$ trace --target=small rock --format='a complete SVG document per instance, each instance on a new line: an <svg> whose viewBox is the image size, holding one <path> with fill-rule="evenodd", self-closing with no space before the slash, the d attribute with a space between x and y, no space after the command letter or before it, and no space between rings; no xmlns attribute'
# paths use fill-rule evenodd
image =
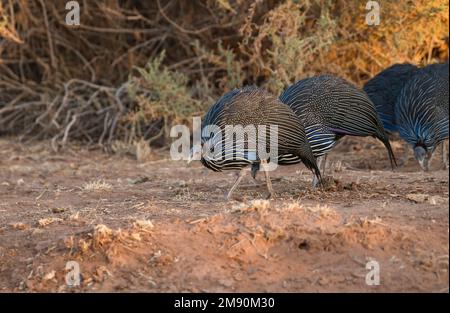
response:
<svg viewBox="0 0 450 313"><path fill-rule="evenodd" d="M134 184L139 184L149 181L149 178L145 176L143 177L139 177L135 179L128 179L128 182L131 184L136 185Z"/></svg>
<svg viewBox="0 0 450 313"><path fill-rule="evenodd" d="M186 181L182 180L179 181L175 184L179 187L186 187L187 185Z"/></svg>
<svg viewBox="0 0 450 313"><path fill-rule="evenodd" d="M448 198L446 198L439 196L435 195L437 196L432 196L428 198L428 203L432 205L437 205L448 204Z"/></svg>
<svg viewBox="0 0 450 313"><path fill-rule="evenodd" d="M229 279L221 279L219 280L219 284L220 284L225 287L229 288L233 286L233 281Z"/></svg>
<svg viewBox="0 0 450 313"><path fill-rule="evenodd" d="M55 270L53 270L51 271L45 275L44 274L43 280L46 281L54 279L56 274Z"/></svg>
<svg viewBox="0 0 450 313"><path fill-rule="evenodd" d="M21 222L17 222L19 223L11 223L10 226L15 229L22 230L29 228L29 225L25 224Z"/></svg>
<svg viewBox="0 0 450 313"><path fill-rule="evenodd" d="M406 197L407 199L412 201L416 203L423 203L427 200L428 196L427 194L407 194Z"/></svg>
<svg viewBox="0 0 450 313"><path fill-rule="evenodd" d="M320 277L318 281L318 284L321 286L327 286L329 285L329 281L328 279L324 277Z"/></svg>
<svg viewBox="0 0 450 313"><path fill-rule="evenodd" d="M53 208L52 211L52 213L61 213L65 211L65 208Z"/></svg>

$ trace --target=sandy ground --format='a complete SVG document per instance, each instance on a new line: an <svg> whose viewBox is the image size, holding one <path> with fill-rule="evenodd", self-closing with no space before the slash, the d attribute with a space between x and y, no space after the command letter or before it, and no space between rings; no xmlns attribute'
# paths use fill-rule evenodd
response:
<svg viewBox="0 0 450 313"><path fill-rule="evenodd" d="M448 171L441 169L439 157L435 157L432 172L422 172L412 158L404 168L391 172L386 152L375 139L346 138L330 155L328 172L333 178L324 190L311 189L311 175L303 165L282 167L272 174L275 196L271 201L263 200L266 190L262 174L255 183L250 176L244 181L231 201L226 201L223 196L234 181L235 173L212 173L198 163L188 167L185 162L169 161L167 151L155 151L148 161L138 163L132 155L107 154L101 151L74 146L59 153L50 152L49 143L19 144L17 138L2 138L0 142L0 291L51 292L93 291L206 292L251 292L354 291L369 292L418 291L449 292L449 250ZM77 261L81 272L81 286L67 287L66 277L71 271L65 269L67 261ZM373 260L380 266L380 285L366 285L366 263ZM400 159L402 153L402 145L395 142L395 152Z"/></svg>

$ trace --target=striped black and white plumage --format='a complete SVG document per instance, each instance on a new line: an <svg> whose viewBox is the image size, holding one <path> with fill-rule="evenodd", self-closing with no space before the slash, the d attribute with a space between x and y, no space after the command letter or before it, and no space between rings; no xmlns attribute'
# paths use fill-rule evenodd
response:
<svg viewBox="0 0 450 313"><path fill-rule="evenodd" d="M246 171L240 169L251 166L253 175L258 170L260 165L267 165L267 161L276 162L283 165L302 162L320 178L320 173L300 120L289 107L280 102L277 98L262 89L255 87L245 87L240 89L235 89L222 96L208 111L202 121L202 142L201 161L203 165L214 171L233 170L241 170L241 173L227 196L229 197ZM262 157L251 141L264 145L266 152L271 150L271 144L275 144L275 140L271 142L269 126L278 126L277 155L272 155L270 160ZM234 127L239 125L243 127L254 126L256 130L254 134L245 136L243 140L232 139L232 146L226 144L226 140L231 138L225 127L230 126ZM266 127L265 143L261 141L258 126ZM283 162L283 155L293 155L297 157L295 161ZM266 180L270 194L272 192L267 169L265 168ZM220 131L211 134L209 125L216 125Z"/></svg>
<svg viewBox="0 0 450 313"><path fill-rule="evenodd" d="M392 133L396 133L397 129L395 121L395 105L398 95L405 84L414 74L418 68L414 65L406 63L404 64L395 64L380 72L366 83L363 89L367 94L371 100L373 102L386 131Z"/></svg>
<svg viewBox="0 0 450 313"><path fill-rule="evenodd" d="M429 166L429 160L437 146L442 142L449 137L449 88L448 63L443 64L434 64L420 69L406 84L402 90L397 100L395 107L395 114L397 127L400 135L405 141L413 147L414 153L416 159L424 170L428 170Z"/></svg>
<svg viewBox="0 0 450 313"><path fill-rule="evenodd" d="M290 106L295 113L299 116L305 127L305 132L315 156L324 167L322 156L326 155L334 146L339 139L346 135L359 136L373 136L382 141L388 151L392 166L395 164L395 159L387 136L373 104L368 97L366 93L341 78L329 75L321 75L301 80L287 88L280 97L281 101Z"/></svg>

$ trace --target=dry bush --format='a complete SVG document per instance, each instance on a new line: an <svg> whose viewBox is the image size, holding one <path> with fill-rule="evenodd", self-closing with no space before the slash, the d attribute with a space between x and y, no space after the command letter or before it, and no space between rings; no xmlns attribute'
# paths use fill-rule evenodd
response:
<svg viewBox="0 0 450 313"><path fill-rule="evenodd" d="M162 136L166 138L170 133L169 125L184 123L189 123L192 116L201 114L203 108L201 101L193 99L191 94L187 86L189 80L187 76L179 72L169 70L162 64L165 54L164 50L159 56L148 62L146 66L142 68L136 68L139 75L130 79L129 93L131 98L137 103L134 109L126 114L123 118L123 122L131 127L128 137L128 141L134 140L138 138L142 138L154 140ZM147 127L150 125L154 127Z"/></svg>
<svg viewBox="0 0 450 313"><path fill-rule="evenodd" d="M189 123L190 116L200 114L219 96L229 89L246 84L257 84L277 94L287 85L303 77L323 72L334 73L360 84L391 63L408 61L421 65L448 59L448 0L381 1L381 26L365 25L365 1L295 0L205 0L197 1L165 0L147 1L123 0L79 1L81 8L81 26L65 25L65 1L17 0L0 3L0 132L17 134L26 140L52 138L53 148L57 149L72 140L110 147L113 142L122 141L129 145L142 139L153 145L162 145L168 142L168 128L175 123Z"/></svg>
<svg viewBox="0 0 450 313"><path fill-rule="evenodd" d="M448 60L449 6L448 0L418 1L379 1L381 6L381 20L379 26L366 26L364 17L366 13L365 8L366 1L351 1L339 4L336 9L340 17L337 21L337 28L339 38L325 57L327 61L329 71L361 84L380 71L394 63L410 62L419 65L423 65Z"/></svg>
<svg viewBox="0 0 450 313"><path fill-rule="evenodd" d="M335 32L334 21L330 16L330 11L332 7L331 1L286 1L267 13L262 23L256 24L251 21L256 9L251 9L251 16L240 30L243 38L239 46L243 54L249 56L249 70L255 78L262 75L267 84L267 88L277 94L282 91L285 86L294 82L302 77L314 74L315 70L316 59L320 57L334 41Z"/></svg>

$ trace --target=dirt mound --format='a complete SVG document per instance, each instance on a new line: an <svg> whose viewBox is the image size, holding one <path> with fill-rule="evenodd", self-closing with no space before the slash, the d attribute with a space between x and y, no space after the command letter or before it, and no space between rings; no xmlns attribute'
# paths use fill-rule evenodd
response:
<svg viewBox="0 0 450 313"><path fill-rule="evenodd" d="M404 290L407 283L409 290L420 290L438 279L444 286L449 280L443 273L448 271L448 252L441 251L434 255L424 253L423 241L406 226L386 224L380 219L343 218L333 209L327 206L309 207L293 202L278 206L262 199L231 206L223 213L195 220L153 224L149 221L137 221L127 229L111 229L104 225L96 225L91 231L60 239L51 251L35 259L35 264L47 264L43 268L34 268L25 281L24 288L29 291L67 291L72 290L65 283L65 264L71 260L79 263L82 277L81 286L73 289L89 291L147 290L162 291L292 291L307 290L311 291L330 290L342 291L360 289L368 291L383 290L387 291ZM373 259L381 264L382 286L366 286L365 279L367 272L366 263ZM425 273L419 281L406 273L412 271Z"/></svg>
<svg viewBox="0 0 450 313"><path fill-rule="evenodd" d="M0 291L209 291L448 291L448 228L448 171L441 170L439 157L434 158L431 172L422 172L412 158L405 167L391 171L384 146L369 138L352 138L341 143L328 156L327 187L321 190L311 188L311 173L302 165L280 167L271 174L276 195L270 202L260 200L266 193L265 181L254 182L250 176L238 189L232 201L226 201L224 195L234 180L234 173L214 173L197 164L187 167L184 162L175 162L154 153L149 161L139 163L130 156L105 154L100 151L73 146L67 152L53 153L48 148L48 142L24 145L13 139L0 141ZM380 268L380 286L366 285L368 261L377 261ZM69 287L66 281L75 268L78 263L81 274L81 286ZM371 169L360 165L363 160L370 160Z"/></svg>

